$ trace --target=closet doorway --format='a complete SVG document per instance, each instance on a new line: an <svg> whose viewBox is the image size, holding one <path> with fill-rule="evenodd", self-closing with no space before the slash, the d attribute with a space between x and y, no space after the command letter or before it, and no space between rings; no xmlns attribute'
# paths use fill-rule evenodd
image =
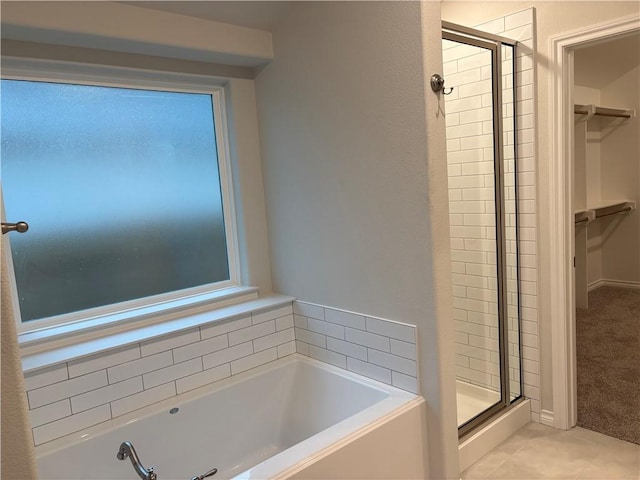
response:
<svg viewBox="0 0 640 480"><path fill-rule="evenodd" d="M550 418L554 426L565 429L578 425L637 443L637 431L633 434L624 433L625 426L638 426L640 406L637 399L640 375L637 347L638 334L640 271L640 216L637 208L640 197L640 156L638 139L639 77L640 18L633 16L551 38L552 53L550 74L552 119L549 132L552 150L551 187L551 214L548 220L551 242L551 316L559 320L552 323L553 411ZM596 396L605 400L598 405L593 402ZM606 430L593 419L611 427Z"/></svg>
<svg viewBox="0 0 640 480"><path fill-rule="evenodd" d="M577 47L574 51L574 150L573 203L575 231L575 267L577 411L577 425L623 440L640 444L640 293L640 215L636 208L640 199L640 145L637 113L640 106L640 32L613 37L607 41Z"/></svg>

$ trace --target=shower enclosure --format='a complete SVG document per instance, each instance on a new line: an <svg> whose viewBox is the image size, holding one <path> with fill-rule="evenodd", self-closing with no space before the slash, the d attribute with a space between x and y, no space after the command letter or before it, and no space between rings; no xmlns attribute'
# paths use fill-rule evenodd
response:
<svg viewBox="0 0 640 480"><path fill-rule="evenodd" d="M459 433L464 435L498 412L507 408L522 397L518 275L518 223L516 137L516 42L502 37L443 22L443 54L446 88L443 93L446 124L453 295L456 344L456 366Z"/></svg>

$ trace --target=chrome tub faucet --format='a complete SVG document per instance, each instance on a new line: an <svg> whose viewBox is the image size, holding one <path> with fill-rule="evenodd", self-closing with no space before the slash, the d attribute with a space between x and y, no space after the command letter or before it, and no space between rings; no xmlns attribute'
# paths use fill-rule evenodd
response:
<svg viewBox="0 0 640 480"><path fill-rule="evenodd" d="M135 471L142 480L158 480L157 474L154 471L154 467L146 468L141 464L135 449L131 442L127 441L121 443L116 457L120 460L130 459ZM204 474L192 477L192 480L202 480L217 474L217 468L213 468Z"/></svg>
<svg viewBox="0 0 640 480"><path fill-rule="evenodd" d="M131 442L125 441L120 446L117 456L118 460L124 460L129 457L135 471L142 480L157 480L157 475L154 471L154 467L145 468L141 463Z"/></svg>

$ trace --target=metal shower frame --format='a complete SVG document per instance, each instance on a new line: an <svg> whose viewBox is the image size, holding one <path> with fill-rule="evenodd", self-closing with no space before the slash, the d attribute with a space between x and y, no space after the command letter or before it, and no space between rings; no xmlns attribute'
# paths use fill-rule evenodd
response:
<svg viewBox="0 0 640 480"><path fill-rule="evenodd" d="M507 273L505 219L505 199L502 97L502 46L508 46L513 48L512 76L513 80L514 162L515 192L515 208L516 282L518 302L518 333L519 355L521 360L521 316L519 260L517 158L516 48L517 42L512 39L443 21L442 26L442 39L486 49L491 52L492 66L494 177L496 229L498 308L498 332L500 364L501 400L496 403L458 428L460 438L464 437L475 430L487 420L497 414L515 405L524 399L523 388L523 378L521 361L519 371L520 394L512 401L510 392L507 312L508 308Z"/></svg>

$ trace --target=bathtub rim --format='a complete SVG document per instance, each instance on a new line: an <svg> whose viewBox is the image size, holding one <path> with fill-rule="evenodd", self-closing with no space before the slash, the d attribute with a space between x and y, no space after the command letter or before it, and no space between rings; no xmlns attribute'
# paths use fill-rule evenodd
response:
<svg viewBox="0 0 640 480"><path fill-rule="evenodd" d="M249 370L177 395L82 430L64 436L35 447L35 453L36 461L41 457L52 455L59 451L77 444L86 442L96 437L110 432L118 428L168 411L172 408L197 400L221 390L249 380L253 378L294 363L301 362L320 368L373 389L384 392L390 397L403 400L399 404L405 403L419 396L390 385L365 377L361 375L306 356L298 353L294 353L287 356ZM364 410L368 410L381 402L385 402L389 398L385 398ZM352 416L329 428L349 420ZM318 432L302 442L318 435ZM361 411L353 416L360 415Z"/></svg>
<svg viewBox="0 0 640 480"><path fill-rule="evenodd" d="M348 421L369 409L374 408L375 405L356 414L282 452L280 453L292 456L291 451L316 436L336 427L344 431L336 441L315 450L311 454L295 462L289 461L287 467L279 470L263 469L264 462L251 468L257 472L257 477L244 477L240 475L234 477L230 480L260 480L267 478L274 480L284 480L292 478L296 474L320 460L341 449L385 424L415 408L419 408L427 402L421 395L409 394L415 397L391 409L385 414L368 423L357 428L353 428ZM264 473L273 475L265 478Z"/></svg>
<svg viewBox="0 0 640 480"><path fill-rule="evenodd" d="M356 373L344 370L320 361L319 364L328 366L331 370L348 378L372 386L388 393L387 397L320 431L258 464L234 476L230 480L243 480L286 479L310 465L323 458L340 448L365 435L381 425L426 402L423 397L368 378ZM302 356L314 363L318 361Z"/></svg>

